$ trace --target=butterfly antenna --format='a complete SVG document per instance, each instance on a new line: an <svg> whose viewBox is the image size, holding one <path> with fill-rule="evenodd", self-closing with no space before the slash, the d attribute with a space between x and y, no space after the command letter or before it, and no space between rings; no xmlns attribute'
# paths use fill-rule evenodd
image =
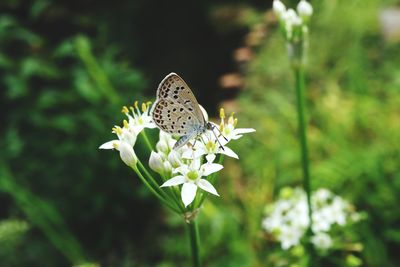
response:
<svg viewBox="0 0 400 267"><path fill-rule="evenodd" d="M222 133L219 128L218 126L217 128L217 126L213 124L213 128L217 129L219 133L219 136L217 137L221 136L226 140L224 141L228 141L228 140Z"/></svg>

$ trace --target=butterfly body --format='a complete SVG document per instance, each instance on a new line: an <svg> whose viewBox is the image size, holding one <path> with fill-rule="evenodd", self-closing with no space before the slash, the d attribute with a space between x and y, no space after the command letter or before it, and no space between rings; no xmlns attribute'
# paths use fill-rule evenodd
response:
<svg viewBox="0 0 400 267"><path fill-rule="evenodd" d="M157 99L153 107L152 117L155 124L162 130L168 133L180 136L180 139L175 143L174 150L183 146L191 139L195 138L204 133L209 129L212 129L212 124L206 121L197 101L189 87L181 77L174 73L170 73L160 83L157 90Z"/></svg>

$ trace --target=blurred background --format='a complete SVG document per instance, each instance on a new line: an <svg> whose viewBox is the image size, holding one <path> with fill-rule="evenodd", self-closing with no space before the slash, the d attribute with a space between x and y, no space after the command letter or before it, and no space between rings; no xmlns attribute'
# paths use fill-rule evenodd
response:
<svg viewBox="0 0 400 267"><path fill-rule="evenodd" d="M266 238L261 228L265 205L272 202L281 187L301 185L301 172L296 132L297 126L293 80L283 39L271 10L272 1L149 1L145 0L97 1L3 0L0 4L0 126L0 266L71 266L86 262L104 266L188 266L190 251L182 218L163 208L141 184L133 172L122 163L116 153L98 150L99 145L112 138L111 126L122 121L121 106L154 99L157 85L166 74L176 71L188 82L198 99L213 117L217 116L219 107L235 112L239 120L238 127L254 127L258 132L237 141L233 148L241 158L237 160L228 159L216 186L222 197L207 200L199 218L202 235L202 252L206 266L274 266L274 258L279 257L278 246ZM364 248L355 252L363 266L400 266L400 99L400 2L392 0L324 0L311 2L314 6L308 54L307 89L312 186L328 188L353 203L358 210L366 212L367 218L353 231ZM323 266L337 266L343 252L333 252ZM139 143L135 148L140 156L144 146ZM298 1L285 1L294 8Z"/></svg>

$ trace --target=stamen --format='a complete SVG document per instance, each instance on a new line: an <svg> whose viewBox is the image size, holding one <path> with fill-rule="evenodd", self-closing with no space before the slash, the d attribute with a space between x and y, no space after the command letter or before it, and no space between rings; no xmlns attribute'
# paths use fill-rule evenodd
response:
<svg viewBox="0 0 400 267"><path fill-rule="evenodd" d="M125 106L123 106L121 112L125 114L129 113L129 109Z"/></svg>
<svg viewBox="0 0 400 267"><path fill-rule="evenodd" d="M232 124L234 124L234 120L233 113L232 114L229 118L228 120L228 124L234 125Z"/></svg>
<svg viewBox="0 0 400 267"><path fill-rule="evenodd" d="M134 106L137 110L138 108L138 101L135 101L134 104Z"/></svg>
<svg viewBox="0 0 400 267"><path fill-rule="evenodd" d="M118 150L118 143L117 142L113 142L113 144L112 144L114 148Z"/></svg>
<svg viewBox="0 0 400 267"><path fill-rule="evenodd" d="M142 103L142 112L144 113L147 109L147 107L145 103Z"/></svg>
<svg viewBox="0 0 400 267"><path fill-rule="evenodd" d="M128 129L129 127L128 121L124 119L123 122L124 128Z"/></svg>
<svg viewBox="0 0 400 267"><path fill-rule="evenodd" d="M118 126L114 126L116 127L112 128L112 133L116 133L114 134L121 135L122 133L122 128Z"/></svg>
<svg viewBox="0 0 400 267"><path fill-rule="evenodd" d="M221 120L224 120L225 116L224 108L220 108L220 116Z"/></svg>

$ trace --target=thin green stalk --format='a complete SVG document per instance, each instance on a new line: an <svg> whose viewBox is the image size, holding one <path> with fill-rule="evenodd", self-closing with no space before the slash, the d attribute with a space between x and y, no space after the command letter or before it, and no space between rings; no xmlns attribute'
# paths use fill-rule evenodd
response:
<svg viewBox="0 0 400 267"><path fill-rule="evenodd" d="M136 165L135 167L132 167L141 180L156 197L167 206L177 213L181 213L180 212L177 208L173 206L162 196L153 188L139 170Z"/></svg>
<svg viewBox="0 0 400 267"><path fill-rule="evenodd" d="M192 255L193 267L199 267L201 266L200 253L200 239L198 227L196 219L195 219L186 224L188 227L190 240L191 250Z"/></svg>
<svg viewBox="0 0 400 267"><path fill-rule="evenodd" d="M153 177L148 171L145 167L141 162L142 161L138 160L138 165L142 170L148 178L155 188L157 188L157 190L156 191L160 193L164 198L168 198L170 200L174 201L176 205L181 212L182 214L184 211L184 209L180 202L177 199L175 193L171 191L171 195L169 195L164 191L161 189L160 188L158 184Z"/></svg>
<svg viewBox="0 0 400 267"><path fill-rule="evenodd" d="M144 139L146 144L151 152L152 151L154 150L154 149L150 141L149 140L145 131L145 129L143 129L140 134L142 135Z"/></svg>
<svg viewBox="0 0 400 267"><path fill-rule="evenodd" d="M307 234L308 237L310 237L312 233L312 217L311 194L310 167L308 154L307 135L307 126L305 116L305 106L306 108L305 99L305 91L304 71L302 65L299 65L294 68L296 84L297 108L298 118L299 138L301 149L301 158L303 174L303 184L305 192L306 192L308 209L309 224Z"/></svg>

